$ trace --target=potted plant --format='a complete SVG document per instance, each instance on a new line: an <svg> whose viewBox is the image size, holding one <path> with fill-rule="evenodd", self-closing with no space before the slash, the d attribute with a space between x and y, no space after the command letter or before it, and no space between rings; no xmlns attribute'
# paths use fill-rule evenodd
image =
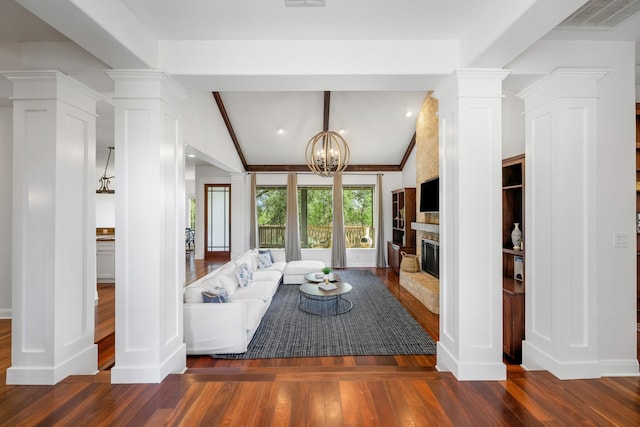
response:
<svg viewBox="0 0 640 427"><path fill-rule="evenodd" d="M329 282L329 276L331 272L331 268L327 266L325 266L322 270L322 271L324 274L324 282L327 283Z"/></svg>

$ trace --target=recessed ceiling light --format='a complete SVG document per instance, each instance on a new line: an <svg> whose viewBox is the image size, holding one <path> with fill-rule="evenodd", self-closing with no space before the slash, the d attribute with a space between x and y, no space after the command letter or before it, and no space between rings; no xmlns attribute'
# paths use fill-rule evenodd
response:
<svg viewBox="0 0 640 427"><path fill-rule="evenodd" d="M195 158L195 155L193 154L188 154L187 157L191 158Z"/></svg>
<svg viewBox="0 0 640 427"><path fill-rule="evenodd" d="M405 114L407 118L408 117L411 117L413 115L413 111L411 110L407 110Z"/></svg>
<svg viewBox="0 0 640 427"><path fill-rule="evenodd" d="M281 135L285 133L284 129L280 128L278 128L277 131L278 134Z"/></svg>
<svg viewBox="0 0 640 427"><path fill-rule="evenodd" d="M339 128L339 133L342 134L346 133L345 132L345 129L341 128L340 130Z"/></svg>

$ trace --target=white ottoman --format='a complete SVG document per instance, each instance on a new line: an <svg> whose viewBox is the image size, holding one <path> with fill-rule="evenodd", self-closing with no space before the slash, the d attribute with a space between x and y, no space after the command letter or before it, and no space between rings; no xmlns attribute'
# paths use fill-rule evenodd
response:
<svg viewBox="0 0 640 427"><path fill-rule="evenodd" d="M301 260L288 262L283 272L283 284L300 284L306 282L304 276L309 273L320 272L325 266L324 262L311 260Z"/></svg>

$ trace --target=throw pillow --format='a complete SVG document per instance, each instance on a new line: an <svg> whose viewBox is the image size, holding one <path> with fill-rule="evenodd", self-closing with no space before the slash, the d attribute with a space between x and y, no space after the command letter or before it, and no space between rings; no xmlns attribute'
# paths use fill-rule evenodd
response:
<svg viewBox="0 0 640 427"><path fill-rule="evenodd" d="M262 253L258 255L258 266L260 269L264 269L269 267L273 265L273 263L268 253Z"/></svg>
<svg viewBox="0 0 640 427"><path fill-rule="evenodd" d="M184 302L187 303L202 303L203 301L203 297L202 293L203 289L199 287L187 287L184 292Z"/></svg>
<svg viewBox="0 0 640 427"><path fill-rule="evenodd" d="M238 285L242 287L246 287L250 284L253 279L253 273L247 264L243 263L238 266L236 270L236 276L238 283Z"/></svg>
<svg viewBox="0 0 640 427"><path fill-rule="evenodd" d="M210 291L202 291L202 297L204 303L226 303L230 301L229 297L225 289L221 288L215 288Z"/></svg>
<svg viewBox="0 0 640 427"><path fill-rule="evenodd" d="M273 257L272 253L270 249L259 249L258 252L260 254L268 254L271 262L274 263L275 261Z"/></svg>
<svg viewBox="0 0 640 427"><path fill-rule="evenodd" d="M221 287L225 289L230 296L234 294L237 289L238 285L237 280L235 276L236 266L232 263L228 263L219 273L215 275L213 287Z"/></svg>

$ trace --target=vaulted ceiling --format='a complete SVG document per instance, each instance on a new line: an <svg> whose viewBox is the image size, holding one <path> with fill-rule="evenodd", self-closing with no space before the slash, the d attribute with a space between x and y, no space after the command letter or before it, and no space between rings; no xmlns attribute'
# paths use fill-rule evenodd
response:
<svg viewBox="0 0 640 427"><path fill-rule="evenodd" d="M330 92L329 129L342 131L352 150L352 166L395 170L401 166L411 146L417 114L427 93L456 68L475 67L504 67L540 38L593 38L640 41L640 0L564 0L560 3L547 0L395 0L320 0L325 6L287 7L284 0L111 0L107 3L84 0L0 0L0 43L72 40L87 51L105 68L157 68L164 69L191 92L207 92L211 102L222 106L247 170L294 169L304 164L305 143L324 126L324 92ZM98 73L61 66L62 71L103 92L109 93L109 79ZM99 144L110 145L110 105L100 104ZM517 89L521 76L515 76L504 85ZM46 52L33 52L33 63L38 64L38 54L47 59ZM0 99L7 90L7 82L0 82Z"/></svg>

